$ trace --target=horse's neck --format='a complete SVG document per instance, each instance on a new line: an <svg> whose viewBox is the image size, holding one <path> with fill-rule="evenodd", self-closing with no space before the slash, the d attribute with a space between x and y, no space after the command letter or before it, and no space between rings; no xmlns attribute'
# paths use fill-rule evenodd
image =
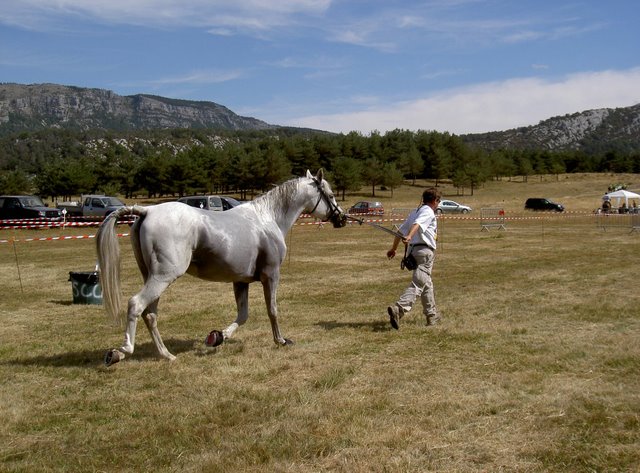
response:
<svg viewBox="0 0 640 473"><path fill-rule="evenodd" d="M306 206L306 201L299 186L294 188L294 182L290 182L289 187L278 189L281 194L275 193L267 196L259 205L259 213L263 212L269 215L269 218L276 223L284 236L288 233Z"/></svg>
<svg viewBox="0 0 640 473"><path fill-rule="evenodd" d="M301 214L305 206L301 204L299 205L293 205L285 212L277 212L274 218L275 221L282 232L284 237L290 230Z"/></svg>

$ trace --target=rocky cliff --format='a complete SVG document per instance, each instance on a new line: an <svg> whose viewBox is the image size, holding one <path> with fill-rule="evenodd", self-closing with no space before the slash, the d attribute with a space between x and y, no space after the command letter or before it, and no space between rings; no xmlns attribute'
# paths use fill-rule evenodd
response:
<svg viewBox="0 0 640 473"><path fill-rule="evenodd" d="M532 149L558 151L563 150L581 150L587 152L618 151L629 151L636 152L640 151L640 104L623 108L590 110L579 113L551 118L543 121L537 125L504 131L480 134L464 135L463 140L468 143L487 150L506 149Z"/></svg>
<svg viewBox="0 0 640 473"><path fill-rule="evenodd" d="M203 102L171 99L149 95L120 96L109 90L83 88L50 84L23 85L17 84L0 84L0 135L24 131L31 131L54 127L78 130L99 129L120 131L177 128L210 128L230 130L256 130L273 128L273 126L254 118L239 116L224 106L211 102Z"/></svg>

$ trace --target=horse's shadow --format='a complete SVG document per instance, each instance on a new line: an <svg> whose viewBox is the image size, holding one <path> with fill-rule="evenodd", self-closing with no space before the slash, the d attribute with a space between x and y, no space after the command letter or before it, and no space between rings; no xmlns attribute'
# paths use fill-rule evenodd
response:
<svg viewBox="0 0 640 473"><path fill-rule="evenodd" d="M314 324L328 331L339 329L348 328L357 329L366 328L370 328L372 332L385 332L390 330L390 326L386 323L382 321L360 322L339 322L335 320L330 321L321 321Z"/></svg>
<svg viewBox="0 0 640 473"><path fill-rule="evenodd" d="M5 365L34 366L67 367L89 367L98 365L102 365L107 348L102 349L74 351L49 355L41 355L28 358L18 358L7 360L1 363ZM176 355L183 353L197 350L198 342L192 339L188 340L168 339L165 343L170 352ZM148 341L147 343L136 344L135 354L131 356L139 360L152 359L161 360L153 343Z"/></svg>

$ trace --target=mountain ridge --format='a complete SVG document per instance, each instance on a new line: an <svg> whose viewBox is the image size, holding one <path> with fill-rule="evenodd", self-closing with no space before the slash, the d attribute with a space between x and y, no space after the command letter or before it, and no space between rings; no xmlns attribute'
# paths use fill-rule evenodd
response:
<svg viewBox="0 0 640 473"><path fill-rule="evenodd" d="M173 99L147 94L121 96L107 89L87 88L54 84L36 84L26 85L3 82L0 86L0 135L26 131L35 131L48 128L64 128L76 130L100 129L118 131L128 131L177 128L216 128L228 130L262 130L276 127L256 118L240 116L224 106L214 102Z"/></svg>
<svg viewBox="0 0 640 473"><path fill-rule="evenodd" d="M495 151L500 149L521 150L538 149L544 151L583 151L589 153L597 153L613 151L628 152L640 152L640 103L629 107L593 109L549 118L534 125L507 130L484 133L460 135L467 144L479 147L487 151Z"/></svg>
<svg viewBox="0 0 640 473"><path fill-rule="evenodd" d="M167 98L150 94L122 96L110 90L53 84L30 84L0 83L0 137L16 133L37 131L49 128L59 128L79 131L94 130L125 132L183 128L237 131L267 130L281 128L251 117L244 117L215 102ZM501 150L580 151L590 154L600 154L611 152L636 153L640 151L640 103L629 107L593 109L549 118L533 125L502 131L459 135L466 144L491 152Z"/></svg>

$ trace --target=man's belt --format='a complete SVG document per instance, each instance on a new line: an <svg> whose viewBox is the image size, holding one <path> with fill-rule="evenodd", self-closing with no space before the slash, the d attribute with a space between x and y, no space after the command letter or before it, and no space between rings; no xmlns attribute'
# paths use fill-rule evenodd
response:
<svg viewBox="0 0 640 473"><path fill-rule="evenodd" d="M410 244L410 246L415 248L416 247L426 247L432 251L434 251L436 250L428 245L429 244L423 243L419 243L415 244Z"/></svg>

